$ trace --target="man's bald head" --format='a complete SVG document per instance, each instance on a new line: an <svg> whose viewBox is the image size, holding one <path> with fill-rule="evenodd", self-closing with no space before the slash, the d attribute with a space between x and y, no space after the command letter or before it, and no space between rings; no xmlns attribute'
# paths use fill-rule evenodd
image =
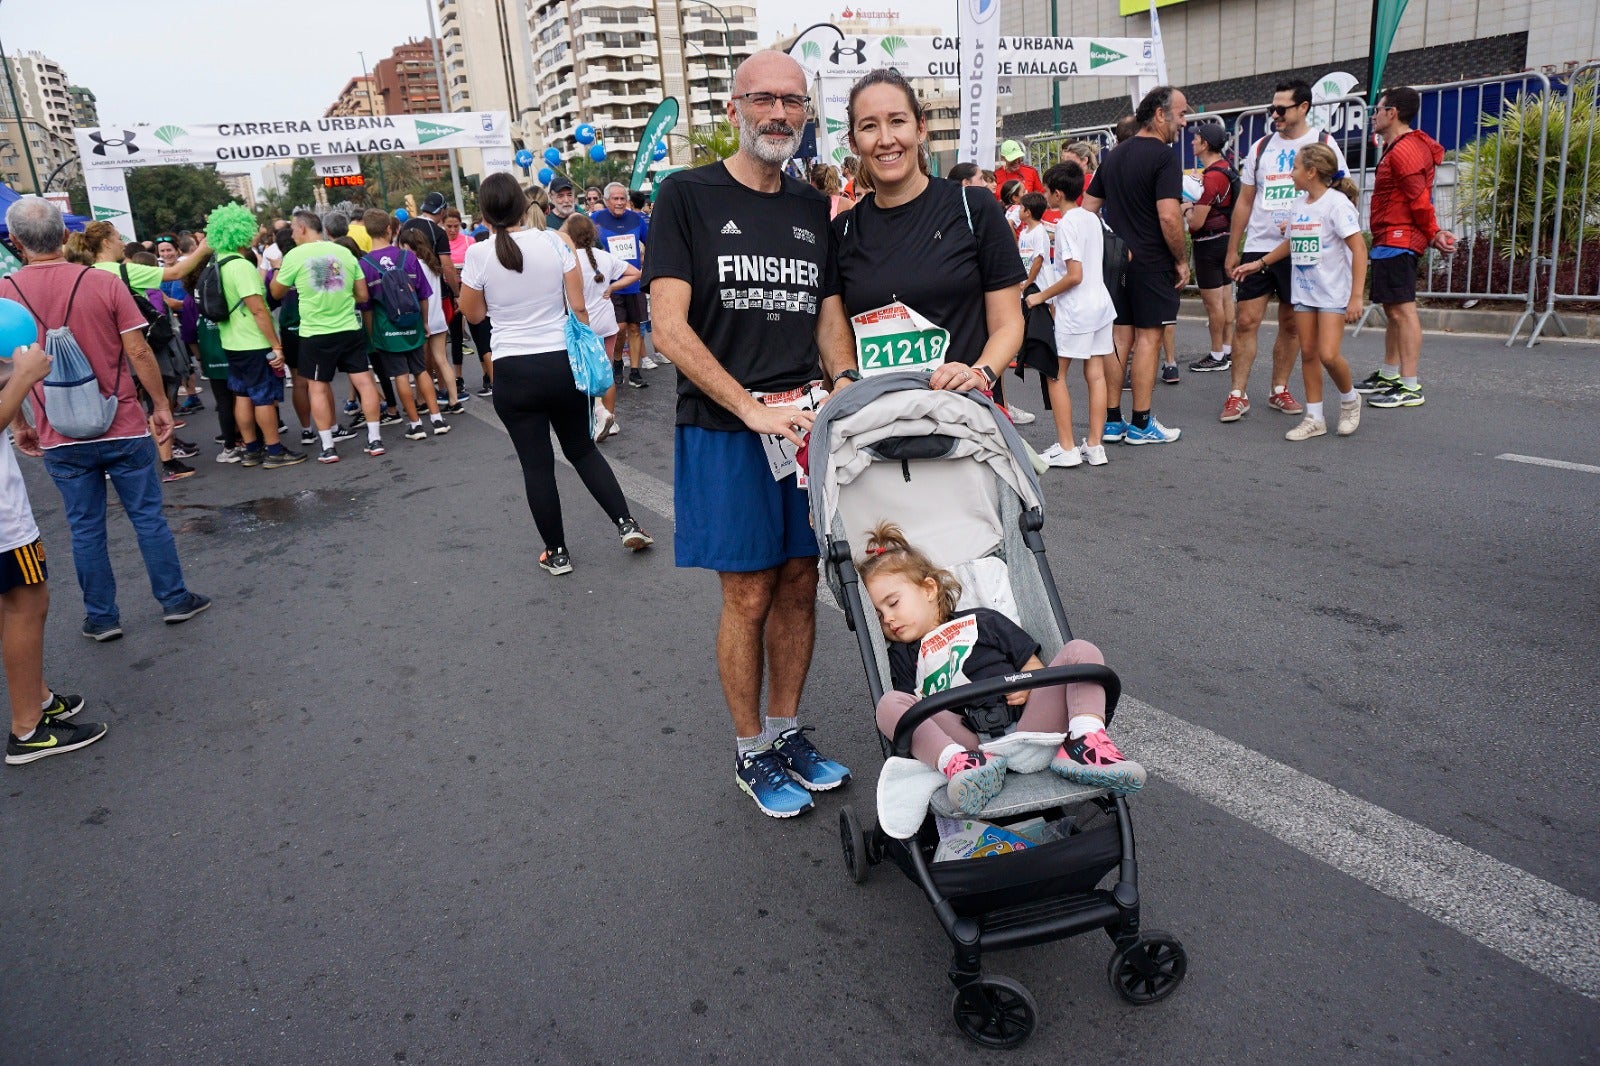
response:
<svg viewBox="0 0 1600 1066"><path fill-rule="evenodd" d="M733 92L735 96L752 91L805 94L807 81L805 70L798 62L785 53L774 49L764 49L753 54L738 66L733 77Z"/></svg>

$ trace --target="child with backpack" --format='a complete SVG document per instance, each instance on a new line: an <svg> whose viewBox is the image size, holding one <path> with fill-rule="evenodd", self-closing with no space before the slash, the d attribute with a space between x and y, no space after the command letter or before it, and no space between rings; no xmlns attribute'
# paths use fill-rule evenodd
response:
<svg viewBox="0 0 1600 1066"><path fill-rule="evenodd" d="M434 436L444 435L451 430L442 415L425 353L428 304L435 294L415 253L391 243L396 226L389 213L374 209L365 212L362 222L372 242L371 251L361 256L359 261L371 297L362 310L374 358L390 377L406 420L405 440L423 440L429 435L419 416L417 400L411 381L412 376L429 415Z"/></svg>
<svg viewBox="0 0 1600 1066"><path fill-rule="evenodd" d="M1322 377L1325 369L1340 393L1338 436L1352 435L1360 423L1361 399L1340 348L1345 324L1358 322L1362 314L1368 255L1357 207L1359 189L1343 170L1335 153L1320 143L1300 147L1292 171L1294 187L1305 196L1294 203L1290 212L1286 239L1260 259L1239 266L1233 273L1237 282L1288 258L1292 265L1291 292L1302 353L1302 371L1306 391L1305 418L1285 434L1287 440L1302 441L1327 433L1322 398Z"/></svg>
<svg viewBox="0 0 1600 1066"><path fill-rule="evenodd" d="M1039 455L1048 465L1065 468L1108 463L1103 441L1107 415L1107 364L1114 362L1113 325L1115 310L1105 279L1103 257L1105 249L1104 231L1098 216L1077 205L1083 193L1085 175L1074 161L1052 166L1044 176L1049 206L1065 212L1055 226L1056 281L1025 300L1030 308L1047 302L1052 306L1060 369L1047 386L1059 440ZM1088 434L1081 447L1076 447L1067 374L1072 362L1081 362L1089 401Z"/></svg>
<svg viewBox="0 0 1600 1066"><path fill-rule="evenodd" d="M1206 310L1210 335L1210 351L1205 357L1190 364L1191 372L1226 371L1231 365L1234 317L1231 284L1226 265L1231 220L1240 185L1240 176L1221 154L1227 142L1226 129L1219 123L1200 123L1192 126L1191 147L1202 167L1200 195L1182 208L1193 247L1194 275Z"/></svg>

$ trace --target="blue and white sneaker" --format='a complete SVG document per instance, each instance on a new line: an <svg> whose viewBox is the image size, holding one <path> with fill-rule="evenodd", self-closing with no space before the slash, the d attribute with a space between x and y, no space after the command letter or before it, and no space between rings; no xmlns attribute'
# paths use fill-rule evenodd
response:
<svg viewBox="0 0 1600 1066"><path fill-rule="evenodd" d="M742 753L739 757L736 772L736 782L739 788L750 796L764 814L776 818L791 818L812 810L814 805L809 793L789 776L783 759L772 747Z"/></svg>
<svg viewBox="0 0 1600 1066"><path fill-rule="evenodd" d="M1126 422L1119 420L1106 422L1102 435L1103 442L1112 443L1123 441L1129 428Z"/></svg>
<svg viewBox="0 0 1600 1066"><path fill-rule="evenodd" d="M847 767L821 755L804 734L811 731L811 727L800 727L781 732L771 747L784 762L790 776L808 791L826 791L848 783L851 775Z"/></svg>
<svg viewBox="0 0 1600 1066"><path fill-rule="evenodd" d="M1164 427L1153 416L1146 427L1142 428L1128 424L1123 442L1128 445L1159 444L1171 443L1177 441L1181 435L1181 430Z"/></svg>

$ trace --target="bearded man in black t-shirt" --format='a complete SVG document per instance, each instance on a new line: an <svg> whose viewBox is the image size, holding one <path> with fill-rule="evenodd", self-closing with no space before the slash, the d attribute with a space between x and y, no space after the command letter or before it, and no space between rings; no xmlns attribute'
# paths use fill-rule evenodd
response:
<svg viewBox="0 0 1600 1066"><path fill-rule="evenodd" d="M798 705L813 651L818 551L805 492L798 487L792 456L812 422L816 385L846 384L856 365L832 256L828 198L782 171L799 144L809 107L805 72L793 59L770 49L751 56L735 72L727 116L740 127L740 150L729 160L674 174L663 183L653 215L643 281L650 294L656 344L677 365L678 383L675 454L676 564L718 571L723 594L716 658L737 741L736 782L769 817L791 817L813 809L809 793L848 782L848 769L820 755L797 726ZM768 698L766 718L759 709L765 665Z"/></svg>

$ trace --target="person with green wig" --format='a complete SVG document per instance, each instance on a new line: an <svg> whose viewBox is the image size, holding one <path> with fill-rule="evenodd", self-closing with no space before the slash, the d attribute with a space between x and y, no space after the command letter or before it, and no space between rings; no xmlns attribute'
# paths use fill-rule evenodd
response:
<svg viewBox="0 0 1600 1066"><path fill-rule="evenodd" d="M234 393L235 417L244 449L241 466L279 468L306 462L307 454L288 449L279 438L278 406L284 398L283 375L286 360L265 298L266 290L259 271L245 255L257 232L254 216L240 204L229 203L214 209L207 218L206 235L208 245L215 251L228 318L219 323L219 333L228 363L227 387Z"/></svg>

